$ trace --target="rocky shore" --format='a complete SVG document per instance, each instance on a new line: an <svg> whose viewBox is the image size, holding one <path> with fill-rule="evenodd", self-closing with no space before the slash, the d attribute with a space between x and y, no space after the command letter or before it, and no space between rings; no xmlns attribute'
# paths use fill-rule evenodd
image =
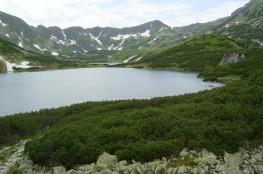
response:
<svg viewBox="0 0 263 174"><path fill-rule="evenodd" d="M72 169L67 171L64 166L59 166L51 168L42 167L34 164L25 155L21 155L21 146L25 143L20 143L19 145L18 151L10 155L11 159L9 159L10 163L4 163L11 169L26 174L263 174L263 146L250 151L241 148L238 153L232 154L225 153L224 156L218 156L204 149L201 151L196 151L187 149L183 149L178 157L164 158L146 163L143 164L139 162L133 161L130 163L126 161L118 161L117 157L104 152L98 159L96 163L84 165L76 166ZM8 173L8 168L1 170L1 174Z"/></svg>

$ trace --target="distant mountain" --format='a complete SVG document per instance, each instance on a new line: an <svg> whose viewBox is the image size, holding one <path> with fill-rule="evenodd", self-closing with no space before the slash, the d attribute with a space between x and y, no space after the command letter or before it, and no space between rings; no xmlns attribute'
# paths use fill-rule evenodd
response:
<svg viewBox="0 0 263 174"><path fill-rule="evenodd" d="M0 39L0 73L9 71L38 70L58 68L62 68L74 66L79 66L81 65L76 62L76 63L65 61L58 60L63 58L59 57L58 57L50 55L37 53L26 50L14 44L4 40Z"/></svg>
<svg viewBox="0 0 263 174"><path fill-rule="evenodd" d="M2 12L0 12L0 37L17 45L23 48L40 52L49 52L55 56L60 54L85 53L89 51L102 50L114 50L137 49L147 46L156 40L157 40L155 36L164 31L171 30L171 27L157 20L146 23L138 26L120 29L107 27L106 28L98 27L85 29L81 27L72 27L64 29L55 26L53 27L46 27L42 25L35 27L29 25L21 19Z"/></svg>
<svg viewBox="0 0 263 174"><path fill-rule="evenodd" d="M170 46L181 41L198 35L215 33L237 38L245 39L258 44L263 45L263 36L262 32L263 24L263 0L252 0L247 5L237 10L229 17L228 17L205 23L198 23L186 26L173 28L157 20L133 27L122 28L100 27L89 28L75 27L71 27L64 29L55 26L51 27L46 27L42 25L35 27L28 25L26 22L19 18L2 12L0 12L0 38L13 43L25 49L53 55L53 56L64 55L71 57L85 53L84 56L90 54L87 52L98 52L102 50L112 51L135 50L153 47L163 47Z"/></svg>
<svg viewBox="0 0 263 174"><path fill-rule="evenodd" d="M243 7L237 10L228 18L222 24L217 27L216 32L222 34L237 38L245 39L256 42L262 42L263 38L263 1L261 0L251 0L250 2Z"/></svg>

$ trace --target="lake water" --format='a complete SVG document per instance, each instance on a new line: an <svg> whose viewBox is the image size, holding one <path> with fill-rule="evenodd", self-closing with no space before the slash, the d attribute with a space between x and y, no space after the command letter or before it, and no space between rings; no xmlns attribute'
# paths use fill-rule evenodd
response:
<svg viewBox="0 0 263 174"><path fill-rule="evenodd" d="M197 74L154 70L146 70L126 68L89 68L85 69L72 69L51 71L31 72L0 74L0 116L23 112L33 111L45 108L51 108L89 101L115 100L124 99L141 99L165 96L170 96L196 92L222 86L222 85L218 83L204 82L195 75Z"/></svg>

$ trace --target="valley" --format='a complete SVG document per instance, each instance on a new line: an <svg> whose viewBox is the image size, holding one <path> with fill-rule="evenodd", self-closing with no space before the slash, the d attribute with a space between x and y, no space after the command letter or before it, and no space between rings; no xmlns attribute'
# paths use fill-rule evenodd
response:
<svg viewBox="0 0 263 174"><path fill-rule="evenodd" d="M205 23L198 23L180 27L172 27L157 19L137 26L124 28L102 27L87 28L75 26L63 29L59 27L31 26L21 19L0 11L0 73L0 110L0 174L86 174L209 174L263 174L263 47L262 18L263 0L250 0L246 5L236 10L230 16Z"/></svg>

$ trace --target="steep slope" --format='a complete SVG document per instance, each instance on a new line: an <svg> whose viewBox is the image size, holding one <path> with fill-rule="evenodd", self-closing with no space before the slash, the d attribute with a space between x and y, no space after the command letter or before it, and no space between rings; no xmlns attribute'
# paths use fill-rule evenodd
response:
<svg viewBox="0 0 263 174"><path fill-rule="evenodd" d="M108 27L104 28L100 27L90 28L85 29L81 27L72 27L64 29L55 26L51 27L47 27L40 25L37 27L30 26L21 19L2 12L0 12L0 37L21 47L35 51L42 52L57 52L53 55L58 55L59 53L68 54L74 54L85 53L89 51L102 50L114 50L137 49L145 46L149 46L149 42L153 40L157 34L171 29L169 26L157 20L153 21L137 26L119 29L120 28L112 28Z"/></svg>
<svg viewBox="0 0 263 174"><path fill-rule="evenodd" d="M11 43L4 40L0 39L0 72L14 71L27 70L37 70L51 68L55 68L71 66L73 65L72 63L58 60L57 57L37 53L29 51L26 50Z"/></svg>
<svg viewBox="0 0 263 174"><path fill-rule="evenodd" d="M223 23L218 27L216 31L217 33L224 34L229 36L238 38L245 39L250 42L250 41L259 42L257 41L262 42L263 38L262 30L263 26L263 1L261 0L251 0L250 2L243 7L237 10Z"/></svg>

